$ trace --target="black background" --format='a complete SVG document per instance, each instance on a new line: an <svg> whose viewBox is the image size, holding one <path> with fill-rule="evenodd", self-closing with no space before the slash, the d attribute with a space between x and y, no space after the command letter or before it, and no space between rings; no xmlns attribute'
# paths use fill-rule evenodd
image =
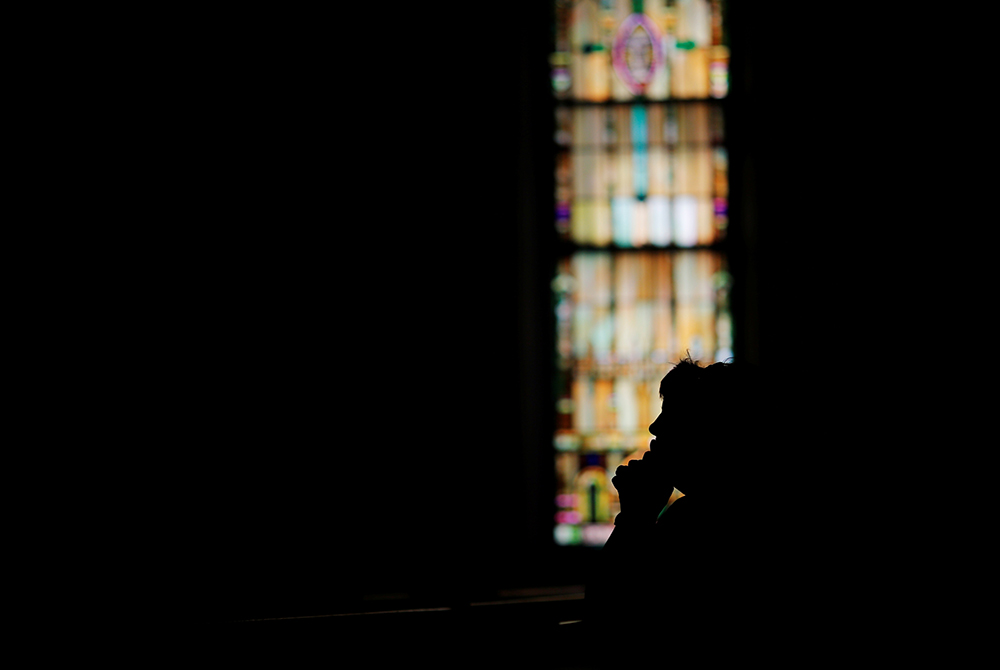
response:
<svg viewBox="0 0 1000 670"><path fill-rule="evenodd" d="M552 241L551 101L547 65L552 26L548 8L433 10L407 5L394 15L207 15L178 21L171 49L142 74L158 92L138 111L148 169L126 180L137 210L155 231L130 260L136 280L118 289L139 316L129 319L129 381L120 400L143 465L133 481L143 496L141 527L159 586L143 591L144 606L200 621L319 614L370 607L365 595L408 594L393 605L460 603L510 587L584 583L590 553L551 547L551 308L548 290ZM916 428L917 381L955 342L947 327L937 276L949 274L956 264L935 242L947 228L973 238L978 215L962 171L977 125L925 96L966 65L963 56L943 53L925 68L900 16L872 17L859 28L825 10L730 8L733 91L728 101L733 221L730 251L736 283L737 355L780 371L799 392L786 412L802 440L789 468L807 476L817 511L878 486ZM789 491L807 487L800 476L780 480Z"/></svg>

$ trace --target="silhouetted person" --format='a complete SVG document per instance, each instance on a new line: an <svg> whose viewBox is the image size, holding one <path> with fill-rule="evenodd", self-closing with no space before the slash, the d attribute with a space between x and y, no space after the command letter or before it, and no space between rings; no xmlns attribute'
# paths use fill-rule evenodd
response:
<svg viewBox="0 0 1000 670"><path fill-rule="evenodd" d="M654 437L642 459L618 467L612 482L619 492L621 506L612 535L600 552L587 587L587 626L591 632L614 631L633 643L612 653L636 660L664 660L690 654L708 662L715 654L747 653L750 645L762 644L760 615L767 616L767 597L785 590L776 578L782 534L770 512L772 488L783 441L768 418L775 397L756 368L739 364L717 363L704 368L687 358L670 370L660 383L661 413L649 428ZM675 488L684 495L667 506Z"/></svg>

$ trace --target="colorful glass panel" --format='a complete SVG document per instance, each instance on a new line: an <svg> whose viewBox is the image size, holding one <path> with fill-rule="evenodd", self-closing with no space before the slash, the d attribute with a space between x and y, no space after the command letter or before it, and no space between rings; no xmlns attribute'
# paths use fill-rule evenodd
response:
<svg viewBox="0 0 1000 670"><path fill-rule="evenodd" d="M728 52L722 18L722 3L703 0L644 1L582 0L556 3L556 50L551 59L556 111L556 229L564 245L553 280L557 334L555 466L557 483L554 540L561 545L602 546L611 532L620 502L610 481L617 466L643 454L651 437L647 428L659 413L658 384L673 363L688 355L704 364L732 358L733 335L729 301L731 282L723 249L728 218L728 160L720 100L728 93Z"/></svg>

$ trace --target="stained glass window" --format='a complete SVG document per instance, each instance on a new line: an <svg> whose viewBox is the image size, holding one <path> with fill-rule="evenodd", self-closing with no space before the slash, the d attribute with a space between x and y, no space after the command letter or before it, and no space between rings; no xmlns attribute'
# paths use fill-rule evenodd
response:
<svg viewBox="0 0 1000 670"><path fill-rule="evenodd" d="M688 354L704 363L732 358L732 323L729 304L730 281L724 247L728 210L728 170L722 102L728 91L728 54L721 2L704 0L579 0L556 3L555 51L551 57L553 93L556 98L556 231L562 242L553 284L557 331L555 467L557 486L554 537L557 544L600 546L606 541L619 508L617 494L610 481L618 465L642 456L651 438L647 428L660 412L657 386L672 364Z"/></svg>

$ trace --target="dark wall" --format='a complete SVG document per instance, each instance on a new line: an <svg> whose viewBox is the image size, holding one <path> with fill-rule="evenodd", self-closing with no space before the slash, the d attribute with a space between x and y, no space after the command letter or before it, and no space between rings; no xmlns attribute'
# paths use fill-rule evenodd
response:
<svg viewBox="0 0 1000 670"><path fill-rule="evenodd" d="M590 552L554 554L550 536L552 476L550 458L552 315L548 285L552 252L552 119L547 66L551 18L544 7L508 15L467 11L446 20L424 18L381 35L384 41L349 40L342 53L298 16L250 22L260 29L207 44L191 58L180 88L187 119L177 167L183 171L177 212L189 233L175 237L177 265L167 294L164 374L172 475L185 493L168 507L185 595L204 618L302 615L363 607L365 595L408 593L407 603L441 604L489 596L499 587L583 582ZM738 330L747 359L780 360L783 303L770 290L781 281L780 256L769 243L795 224L769 210L786 157L761 144L760 126L781 137L768 111L767 55L747 50L745 68L765 71L741 99L737 74L733 134L742 143L746 170L762 189L746 184L748 215L734 222L745 246L743 315ZM749 214L757 206L772 217Z"/></svg>
<svg viewBox="0 0 1000 670"><path fill-rule="evenodd" d="M346 41L323 32L320 17L270 16L235 22L228 16L170 67L171 107L163 127L160 170L173 196L155 208L171 225L150 262L162 263L163 287L149 299L159 317L144 346L156 384L155 409L137 428L154 449L163 518L157 559L169 567L169 586L149 596L175 604L182 618L217 619L314 614L363 607L365 594L406 593L410 604L461 601L532 572L523 560L544 543L537 509L552 489L537 440L549 430L547 368L551 351L544 237L534 227L551 194L545 151L551 121L546 94L547 17L499 16L467 10L452 17L419 17L350 38L351 26L369 25L372 17L340 18Z"/></svg>
<svg viewBox="0 0 1000 670"><path fill-rule="evenodd" d="M169 197L142 202L165 226L155 245L158 288L144 297L156 319L139 348L156 386L136 431L151 446L164 521L158 552L173 586L150 597L177 603L181 617L204 619L311 614L358 607L367 593L408 593L412 602L458 602L501 585L583 578L584 557L561 567L548 550L551 475L549 460L551 313L547 291L551 237L551 113L547 77L550 16L545 7L502 14L470 9L446 18L411 15L387 28L368 16L338 17L334 36L320 17L266 16L239 22L223 16L168 69L155 143ZM894 175L900 106L874 106L884 89L866 59L842 57L841 37L820 15L796 17L800 48L772 37L787 14L732 6L733 90L729 103L737 355L788 372L805 389L790 412L815 432L818 424L846 433L861 423L855 407L847 407L831 364L865 356L896 334L883 307L901 293L883 254L899 225L897 205L905 180ZM352 38L357 25L374 26Z"/></svg>

